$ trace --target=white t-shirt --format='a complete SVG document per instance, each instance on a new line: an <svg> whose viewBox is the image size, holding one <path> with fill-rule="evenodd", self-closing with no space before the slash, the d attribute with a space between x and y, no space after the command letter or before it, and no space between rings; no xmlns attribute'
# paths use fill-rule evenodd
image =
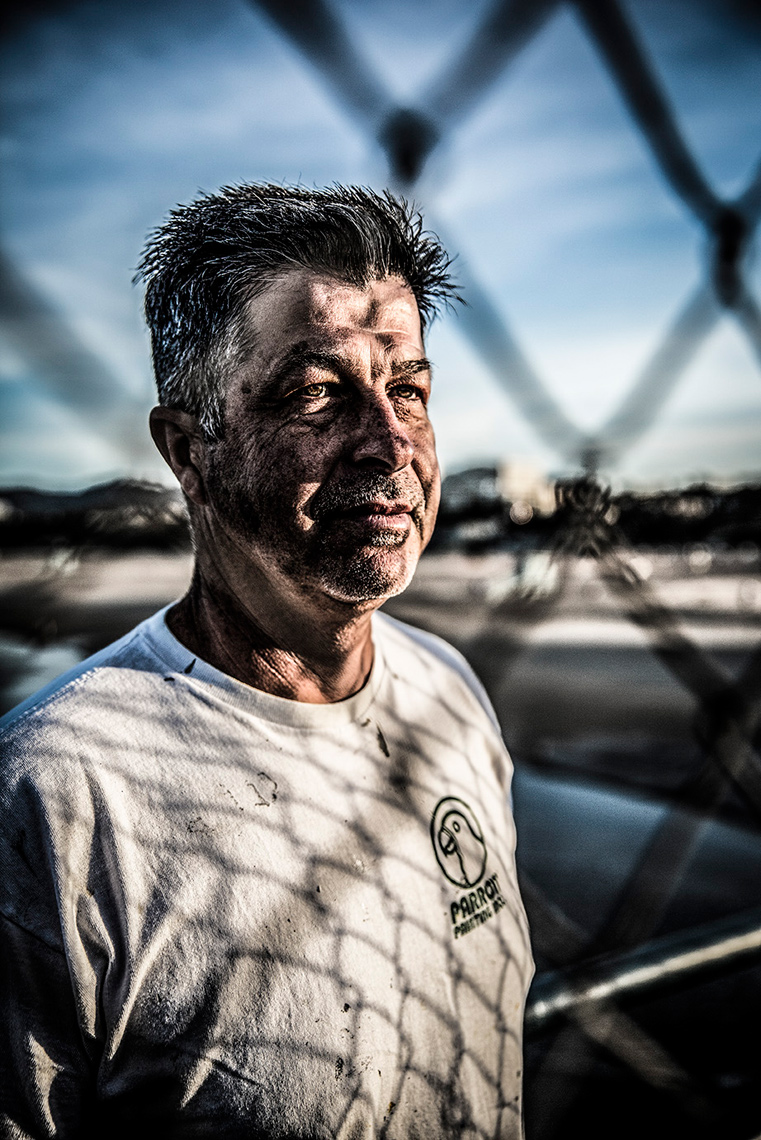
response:
<svg viewBox="0 0 761 1140"><path fill-rule="evenodd" d="M161 612L0 721L0 902L4 979L0 1003L1 1132L12 1137L266 1137L271 1139L520 1137L522 1010L533 967L514 865L514 829L509 806L510 763L481 687L461 657L443 642L378 614L372 621L376 661L362 691L335 705L313 705L278 698L238 682L192 656L168 631Z"/></svg>

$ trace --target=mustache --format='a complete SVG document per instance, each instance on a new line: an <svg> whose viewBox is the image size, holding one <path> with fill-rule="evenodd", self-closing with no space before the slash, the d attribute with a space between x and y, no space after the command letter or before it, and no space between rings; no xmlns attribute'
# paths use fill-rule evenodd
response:
<svg viewBox="0 0 761 1140"><path fill-rule="evenodd" d="M316 493L312 501L310 513L315 521L319 522L333 515L376 502L407 502L413 507L412 514L417 515L424 506L420 489L410 486L408 481L394 476L388 476L376 472L363 475L355 475L349 480L340 481L321 487Z"/></svg>

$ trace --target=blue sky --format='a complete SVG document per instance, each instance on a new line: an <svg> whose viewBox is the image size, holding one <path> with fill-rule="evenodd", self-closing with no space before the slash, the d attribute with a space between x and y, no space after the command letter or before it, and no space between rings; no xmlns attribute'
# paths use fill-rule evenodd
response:
<svg viewBox="0 0 761 1140"><path fill-rule="evenodd" d="M314 70L259 9L243 0L91 1L28 20L5 39L2 64L3 247L19 275L73 340L74 363L64 370L42 355L34 335L5 339L0 347L2 451L0 482L71 488L118 475L167 478L143 426L152 398L147 342L131 277L145 235L175 203L227 182L263 179L321 185L337 180L384 186L390 176L380 148ZM685 206L672 194L573 10L562 6L504 71L435 153L414 194L477 278L550 391L579 426L593 431L614 410L703 276L705 237ZM680 127L712 186L725 197L741 192L761 159L761 28L731 17L720 0L631 0L626 6L676 111ZM607 472L617 484L673 484L704 477L731 479L761 475L761 365L733 319L725 315L702 346L652 428ZM550 472L568 471L573 463L543 443L465 337L456 313L434 325L428 349L437 367L433 411L444 470L514 456ZM414 106L449 68L487 4L442 0L334 0L333 6L391 100ZM748 273L755 295L761 296L758 257Z"/></svg>

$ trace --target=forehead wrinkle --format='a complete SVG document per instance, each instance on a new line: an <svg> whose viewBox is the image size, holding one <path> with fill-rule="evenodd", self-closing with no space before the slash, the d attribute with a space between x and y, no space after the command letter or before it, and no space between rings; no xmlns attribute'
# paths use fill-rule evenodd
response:
<svg viewBox="0 0 761 1140"><path fill-rule="evenodd" d="M395 311L401 299L411 304L419 321L420 317L416 299L407 282L395 275L383 278L376 279L363 289L358 287L352 288L354 302L356 306L352 322L357 329L371 334L385 345L388 341L392 346L394 339L394 332L385 332L383 326L398 319ZM372 283L398 282L408 294L407 298L379 296L371 292Z"/></svg>
<svg viewBox="0 0 761 1140"><path fill-rule="evenodd" d="M387 281L396 281L406 288L417 309L417 304L412 291L406 281L394 275L390 275L380 278L376 277L369 281L365 287L353 287L357 290L355 294L358 304L363 304L362 312L357 317L359 325L364 328L371 328L377 324L384 307L388 304L388 299L379 297L372 292L373 285Z"/></svg>
<svg viewBox="0 0 761 1140"><path fill-rule="evenodd" d="M332 351L315 347L306 340L291 347L275 365L271 374L271 381L275 383L286 378L291 372L313 366L332 372L337 375L361 371L362 363L361 357L355 352L343 351Z"/></svg>
<svg viewBox="0 0 761 1140"><path fill-rule="evenodd" d="M371 297L367 306L365 314L365 326L377 323L377 319L380 309L380 304L378 299L374 297Z"/></svg>

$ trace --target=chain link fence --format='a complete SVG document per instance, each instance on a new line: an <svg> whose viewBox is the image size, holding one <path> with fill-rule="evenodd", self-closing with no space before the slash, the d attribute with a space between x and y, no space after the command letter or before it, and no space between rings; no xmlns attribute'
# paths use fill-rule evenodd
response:
<svg viewBox="0 0 761 1140"><path fill-rule="evenodd" d="M459 256L458 277L467 303L456 323L525 419L565 465L579 474L557 486L560 525L543 551L554 588L511 598L486 590L469 625L450 628L445 612L419 596L399 603L394 611L448 635L472 658L501 712L501 695L527 645L541 635L541 627L572 607L581 567L593 575L617 616L638 630L651 655L691 710L692 748L615 892L591 929L564 912L563 904L524 865L522 885L540 970L528 1011L527 1128L529 1139L641 1135L637 1096L661 1119L652 1129L656 1136L715 1136L748 1140L761 1131L761 1110L748 1090L761 1085L758 1047L732 1041L723 1081L682 1058L689 1055L660 1031L669 1018L682 1016L686 1034L700 1012L701 997L688 1017L691 979L714 986L739 971L748 984L715 991L714 1005L729 994L761 1011L758 972L761 891L748 911L733 920L683 932L664 925L712 824L732 816L757 846L761 831L761 638L746 638L741 662L727 666L642 573L636 554L619 523L605 478L653 424L719 320L735 321L761 368L761 310L747 280L748 252L761 215L761 165L743 193L726 201L711 186L690 149L635 24L618 0L572 0L581 25L605 64L662 177L706 235L702 279L617 408L598 431L585 431L559 404L513 333L503 311L467 266L467 252L436 216L436 201L421 201L427 222ZM256 4L319 72L339 103L385 154L394 186L420 201L418 189L427 162L558 8L557 0L500 0L489 7L470 38L413 106L398 106L348 33L337 11L324 0L256 0ZM636 1003L664 992L687 993L658 1016L642 1017ZM523 758L519 740L514 748L519 775ZM510 744L511 727L507 713L503 723ZM516 790L520 826L521 781Z"/></svg>
<svg viewBox="0 0 761 1140"><path fill-rule="evenodd" d="M550 598L515 612L508 637L494 632L500 618L492 606L478 635L459 639L489 685L520 655L521 640L552 614L574 588L573 566L579 559L590 560L620 615L644 633L651 653L693 703L696 757L642 848L617 899L591 938L526 874L522 883L538 958L544 968L577 965L574 975L554 988L565 996L551 1028L539 1000L550 975L539 975L528 1017L529 1036L546 1032L530 1063L527 1080L527 1127L530 1138L635 1134L626 1120L591 1120L589 1107L597 1102L600 1115L615 1110L600 1090L607 1053L638 1087L658 1090L657 1107L667 1131L655 1124L656 1135L749 1136L761 1129L761 1111L734 1114L715 1079L688 1070L657 1037L625 1011L626 984L592 993L590 964L608 960L610 971L658 933L710 823L730 796L742 799L745 824L758 835L761 828L761 763L757 746L761 703L761 642L749 651L739 673L726 668L691 633L637 568L637 556L616 524L609 490L601 479L650 428L716 324L724 317L736 322L761 366L761 312L746 278L748 250L761 214L761 165L741 195L726 201L713 189L690 150L652 62L625 8L615 0L574 0L577 16L615 83L662 176L705 233L703 278L621 402L598 431L586 432L561 408L511 331L503 311L467 267L467 252L436 218L435 202L424 202L427 221L461 257L459 276L467 303L457 323L518 409L561 460L577 467L580 475L557 488L565 523L549 552L561 582ZM259 4L319 71L340 102L385 152L394 184L413 196L428 160L526 44L538 34L557 5L551 0L503 0L491 6L470 39L413 107L396 105L360 54L333 9L318 0L259 0ZM720 930L704 930L694 967L718 959L727 972L737 966ZM758 910L741 921L743 966L758 953ZM652 981L674 979L668 951L655 942L651 951ZM583 1125L573 1110L588 1077ZM442 622L422 613L423 623L441 628Z"/></svg>

